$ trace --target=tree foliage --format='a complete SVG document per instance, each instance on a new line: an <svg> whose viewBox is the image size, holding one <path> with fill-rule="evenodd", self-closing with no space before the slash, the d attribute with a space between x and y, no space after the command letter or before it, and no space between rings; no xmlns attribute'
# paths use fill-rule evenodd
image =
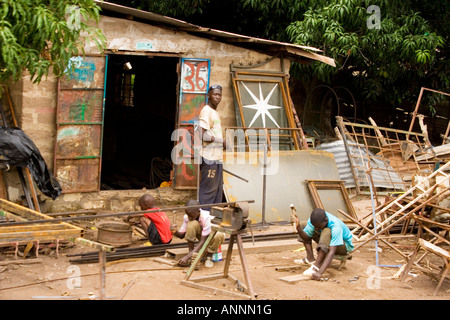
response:
<svg viewBox="0 0 450 320"><path fill-rule="evenodd" d="M444 91L448 90L450 81L449 48L449 2L437 0L426 1L420 0L403 1L399 0L226 0L141 0L112 0L111 2L123 4L189 21L200 25L253 36L311 46L322 49L326 55L335 59L337 63L336 68L318 62L310 65L294 64L291 70L294 78L310 81L314 79L332 85L344 85L362 100L374 100L396 104L404 100L415 101L417 94L422 86ZM370 28L369 22L373 19L373 12L366 9L374 5L380 9L380 28Z"/></svg>
<svg viewBox="0 0 450 320"><path fill-rule="evenodd" d="M51 67L55 75L61 75L65 69L70 57L84 53L83 49L85 41L94 41L100 49L104 47L105 39L100 30L90 25L89 21L99 22L99 7L91 0L0 0L0 82L5 82L10 79L17 80L26 69L34 83L40 82L43 76L47 76Z"/></svg>
<svg viewBox="0 0 450 320"><path fill-rule="evenodd" d="M448 61L443 61L443 53L446 43L445 38L437 33L419 11L414 10L414 6L402 1L393 1L333 0L324 2L319 1L305 13L303 20L292 22L286 30L291 41L298 44L314 46L322 49L324 53L337 61L337 69L317 62L310 66L298 66L297 71L304 75L317 77L325 83L345 83L366 99L384 101L395 104L407 97L410 86L414 88L410 98L416 97L421 85L426 84L434 88L448 88L449 80L448 73L434 74L444 64L448 65ZM367 10L372 5L376 5L380 14L378 19L374 11ZM378 25L373 24L374 19L379 21Z"/></svg>

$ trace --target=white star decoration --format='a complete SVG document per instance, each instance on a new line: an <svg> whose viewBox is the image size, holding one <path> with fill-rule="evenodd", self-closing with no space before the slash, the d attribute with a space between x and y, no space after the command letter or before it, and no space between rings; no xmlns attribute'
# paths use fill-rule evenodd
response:
<svg viewBox="0 0 450 320"><path fill-rule="evenodd" d="M250 128L257 118L261 115L262 120L263 124L263 127L266 127L266 116L270 118L275 124L279 128L279 126L273 117L268 110L274 109L278 109L282 107L278 106L270 105L268 103L275 89L277 88L278 84L275 85L265 99L262 93L261 84L259 81L259 95L260 95L259 99L252 93L244 83L242 83L245 88L252 98L256 104L246 105L242 107L257 110L252 120L249 125Z"/></svg>

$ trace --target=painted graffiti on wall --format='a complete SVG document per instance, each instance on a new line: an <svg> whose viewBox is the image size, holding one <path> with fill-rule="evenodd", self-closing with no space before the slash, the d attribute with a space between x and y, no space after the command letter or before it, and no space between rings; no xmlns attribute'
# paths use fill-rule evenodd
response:
<svg viewBox="0 0 450 320"><path fill-rule="evenodd" d="M182 60L180 88L180 101L177 127L182 130L177 130L175 135L171 137L173 141L183 142L178 146L182 149L178 150L173 154L176 160L174 174L175 188L191 188L196 186L196 179L198 167L192 160L194 156L194 150L190 147L193 145L190 140L193 136L195 122L198 122L198 117L201 110L207 101L206 95L208 90L210 69L210 61L205 59L191 59L187 58ZM191 133L186 136L177 134L183 132Z"/></svg>
<svg viewBox="0 0 450 320"><path fill-rule="evenodd" d="M68 70L69 70L69 79L75 79L82 82L92 82L94 79L94 75L96 68L94 61L89 61L85 60L81 57L74 57L69 60Z"/></svg>
<svg viewBox="0 0 450 320"><path fill-rule="evenodd" d="M209 80L209 61L203 60L184 60L182 67L181 84L183 92L196 93L201 93L206 94L208 84Z"/></svg>

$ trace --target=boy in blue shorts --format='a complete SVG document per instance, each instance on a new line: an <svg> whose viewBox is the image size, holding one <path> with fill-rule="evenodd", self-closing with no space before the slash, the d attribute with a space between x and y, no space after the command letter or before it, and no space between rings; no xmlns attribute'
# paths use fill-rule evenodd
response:
<svg viewBox="0 0 450 320"><path fill-rule="evenodd" d="M303 274L310 277L314 280L320 280L323 274L330 264L335 255L346 255L353 251L352 235L349 229L340 219L320 208L316 208L312 212L310 217L307 222L299 222L297 217L296 221L297 229L299 236L299 241L304 243L307 256L300 260L295 260L296 263L301 264L310 265L310 268L306 270ZM312 246L312 239L317 243L317 257L315 260Z"/></svg>

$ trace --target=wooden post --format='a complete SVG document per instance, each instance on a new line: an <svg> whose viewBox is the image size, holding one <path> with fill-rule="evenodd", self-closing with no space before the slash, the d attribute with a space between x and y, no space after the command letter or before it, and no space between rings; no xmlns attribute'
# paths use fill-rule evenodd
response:
<svg viewBox="0 0 450 320"><path fill-rule="evenodd" d="M114 252L115 248L112 246L99 243L85 239L81 238L75 238L75 242L79 244L95 248L99 250L99 272L100 278L99 299L104 300L106 296L105 294L106 288L106 272L105 268L106 264L106 252Z"/></svg>
<svg viewBox="0 0 450 320"><path fill-rule="evenodd" d="M99 262L100 270L99 268L100 280L100 285L99 292L100 290L99 299L104 301L105 297L106 277L105 267L106 261L106 252L101 249L99 249Z"/></svg>

